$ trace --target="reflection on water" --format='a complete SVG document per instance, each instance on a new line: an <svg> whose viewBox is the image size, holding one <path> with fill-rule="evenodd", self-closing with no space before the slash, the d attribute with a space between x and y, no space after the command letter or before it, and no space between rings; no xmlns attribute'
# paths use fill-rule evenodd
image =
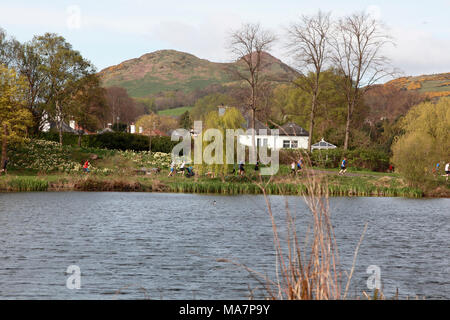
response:
<svg viewBox="0 0 450 320"><path fill-rule="evenodd" d="M262 196L230 196L147 193L97 193L65 192L61 193L28 193L0 194L0 298L39 299L142 299L146 297L157 299L246 299L249 295L249 287L255 289L259 284L243 269L220 260L227 257L274 278L275 262L271 225ZM369 276L365 271L370 264L381 268L381 280L385 294L393 296L397 287L401 297L420 295L430 298L450 298L450 226L449 199L355 198L331 198L330 203L343 271L350 268L354 251L366 221L369 226L360 249L350 293L359 296L367 290L366 281ZM299 231L303 235L311 221L302 198L288 197L289 205L296 212ZM78 265L81 270L81 290L66 289L66 270L69 265ZM285 197L273 196L270 200L277 218L281 223L285 212Z"/></svg>

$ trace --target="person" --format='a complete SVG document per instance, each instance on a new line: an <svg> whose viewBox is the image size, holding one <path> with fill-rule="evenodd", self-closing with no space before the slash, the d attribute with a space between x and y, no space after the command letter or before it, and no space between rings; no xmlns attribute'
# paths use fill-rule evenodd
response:
<svg viewBox="0 0 450 320"><path fill-rule="evenodd" d="M450 162L447 162L445 166L446 180L447 182L448 180L448 178L450 174Z"/></svg>
<svg viewBox="0 0 450 320"><path fill-rule="evenodd" d="M241 176L245 174L244 162L242 160L239 164L239 173Z"/></svg>
<svg viewBox="0 0 450 320"><path fill-rule="evenodd" d="M89 169L89 165L90 165L88 160L86 160L83 167L83 171L87 173L91 171Z"/></svg>
<svg viewBox="0 0 450 320"><path fill-rule="evenodd" d="M303 157L302 157L298 160L297 165L297 169L300 173L301 172L303 165Z"/></svg>
<svg viewBox="0 0 450 320"><path fill-rule="evenodd" d="M170 172L168 176L168 177L173 175L175 168L175 164L173 160L170 166Z"/></svg>
<svg viewBox="0 0 450 320"><path fill-rule="evenodd" d="M194 176L193 167L191 166L192 167L187 167L186 170L187 172L186 176L189 177Z"/></svg>
<svg viewBox="0 0 450 320"><path fill-rule="evenodd" d="M347 168L347 159L345 156L341 163L341 170L339 171L339 175L341 175L342 173L342 175L346 172Z"/></svg>
<svg viewBox="0 0 450 320"><path fill-rule="evenodd" d="M291 172L294 176L296 173L296 163L293 161L291 164Z"/></svg>
<svg viewBox="0 0 450 320"><path fill-rule="evenodd" d="M388 172L391 173L394 171L394 168L392 164L390 164L389 167Z"/></svg>
<svg viewBox="0 0 450 320"><path fill-rule="evenodd" d="M184 161L183 160L182 164L181 164L179 169L180 169L179 173L184 173L185 167L186 162Z"/></svg>
<svg viewBox="0 0 450 320"><path fill-rule="evenodd" d="M2 164L2 167L1 172L5 174L7 174L7 167L9 160L10 159L6 158L5 159Z"/></svg>
<svg viewBox="0 0 450 320"><path fill-rule="evenodd" d="M255 165L254 170L257 171L259 170L259 161L258 159Z"/></svg>

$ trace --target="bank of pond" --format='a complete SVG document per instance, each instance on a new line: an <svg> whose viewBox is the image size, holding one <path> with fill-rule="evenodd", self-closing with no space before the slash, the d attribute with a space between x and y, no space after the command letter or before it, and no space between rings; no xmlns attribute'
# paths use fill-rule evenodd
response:
<svg viewBox="0 0 450 320"><path fill-rule="evenodd" d="M0 192L9 192L50 191L120 191L143 192L164 192L231 195L248 194L261 194L265 193L271 195L307 195L309 191L305 181L271 181L263 182L240 180L236 181L223 181L219 179L184 179L172 180L159 177L110 177L90 175L78 176L17 176L1 177L0 182ZM427 195L420 189L407 186L386 186L368 183L361 179L350 179L344 183L333 183L333 181L327 181L323 183L316 189L317 193L327 194L331 196L367 196L419 198Z"/></svg>

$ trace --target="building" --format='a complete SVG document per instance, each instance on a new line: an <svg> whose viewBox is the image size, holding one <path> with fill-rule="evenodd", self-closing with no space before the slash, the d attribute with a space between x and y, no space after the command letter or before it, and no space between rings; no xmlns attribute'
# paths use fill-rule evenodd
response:
<svg viewBox="0 0 450 320"><path fill-rule="evenodd" d="M290 122L278 128L279 132L279 136L272 136L269 128L255 118L255 147L264 146L270 149L299 149L301 148L306 149L308 146L309 132L295 123ZM239 142L246 146L252 146L252 135L239 135ZM243 116L246 120L246 128L250 128L251 120L249 116Z"/></svg>
<svg viewBox="0 0 450 320"><path fill-rule="evenodd" d="M320 142L313 144L311 147L312 150L322 150L335 149L336 147L336 146L328 142L327 142L322 138Z"/></svg>

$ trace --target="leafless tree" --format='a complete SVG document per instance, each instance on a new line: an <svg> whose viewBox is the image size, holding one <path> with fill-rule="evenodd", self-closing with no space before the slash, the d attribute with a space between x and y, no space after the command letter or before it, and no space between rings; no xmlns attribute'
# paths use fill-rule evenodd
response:
<svg viewBox="0 0 450 320"><path fill-rule="evenodd" d="M257 24L247 23L231 33L228 46L230 51L238 60L242 62L242 67L239 66L233 69L236 76L247 83L250 88L250 92L246 109L251 112L252 145L252 149L255 150L255 131L254 133L256 113L258 109L258 98L260 89L265 80L264 75L264 56L265 52L269 51L276 40L276 36L271 32L262 28L259 23Z"/></svg>
<svg viewBox="0 0 450 320"><path fill-rule="evenodd" d="M311 107L308 146L309 152L311 148L314 126L315 116L318 104L318 98L320 91L321 74L329 60L330 56L329 43L329 39L331 29L330 14L319 11L316 15L310 16L302 15L299 21L292 23L288 30L288 40L287 47L290 53L294 58L300 73L304 81L294 81L294 84L301 86L302 89L311 94Z"/></svg>
<svg viewBox="0 0 450 320"><path fill-rule="evenodd" d="M353 112L355 107L368 89L383 78L394 75L397 71L391 68L389 59L382 54L382 49L389 44L393 44L393 39L387 34L384 25L367 14L362 12L350 15L340 19L337 21L334 34L330 43L334 49L332 59L334 65L343 76L342 86L347 102L347 116L344 146L345 151L348 147L349 141L350 128Z"/></svg>

